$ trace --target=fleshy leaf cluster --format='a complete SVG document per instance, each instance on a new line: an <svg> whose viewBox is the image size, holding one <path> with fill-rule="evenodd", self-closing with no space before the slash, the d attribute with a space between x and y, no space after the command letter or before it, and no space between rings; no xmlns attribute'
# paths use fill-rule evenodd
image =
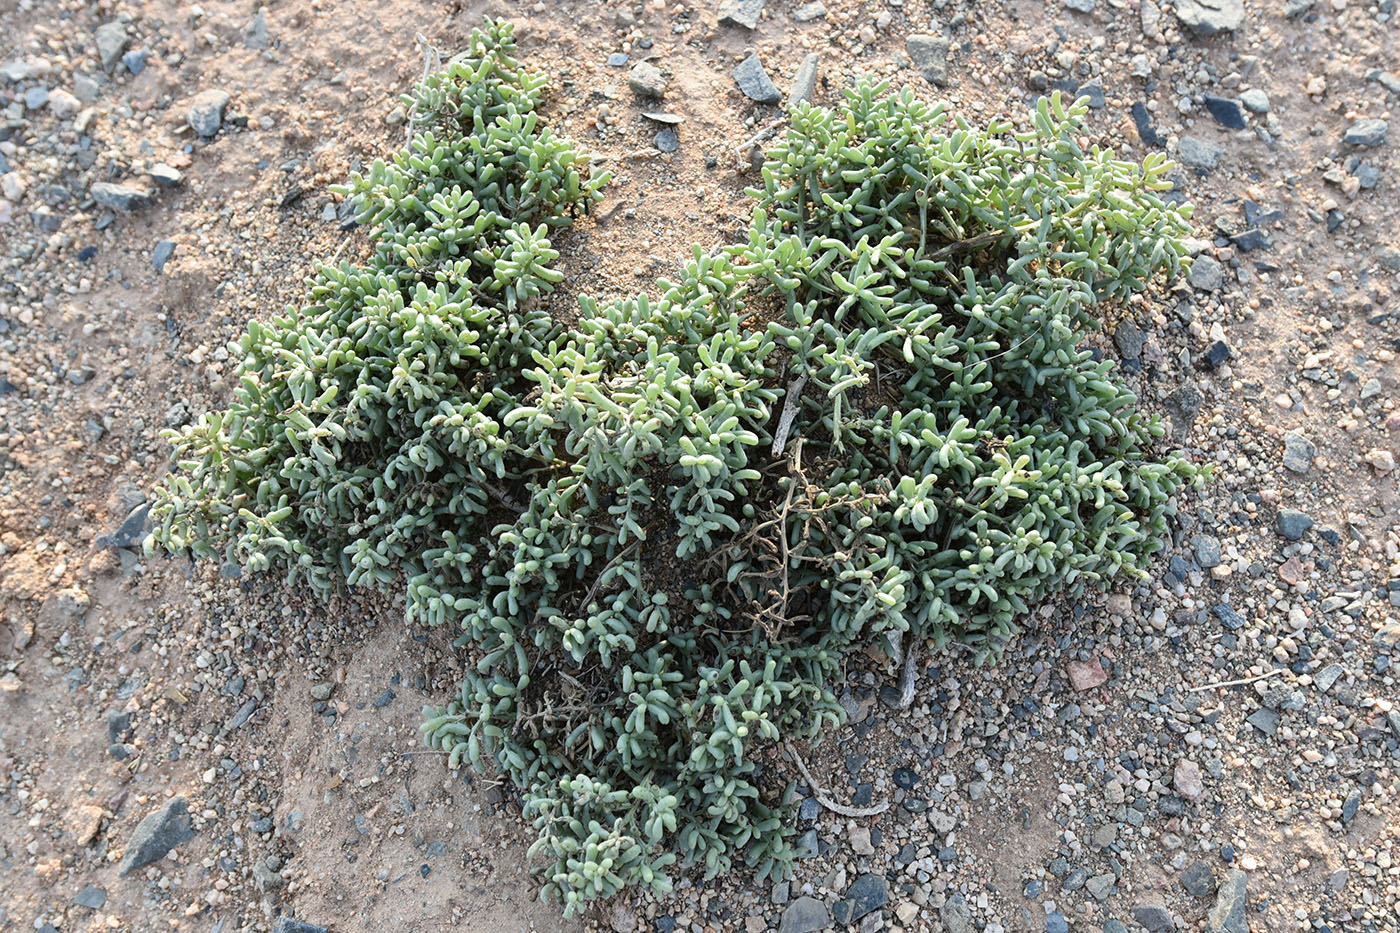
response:
<svg viewBox="0 0 1400 933"><path fill-rule="evenodd" d="M414 128L409 145L343 186L372 232L372 258L316 268L306 305L250 326L235 346L238 387L229 406L171 434L176 465L157 493L152 545L282 573L323 593L348 584L402 592L411 621L455 626L471 663L457 695L423 725L428 743L475 767L507 773L536 829L546 891L572 911L634 883L665 892L677 862L713 876L740 860L764 875L789 871L792 785L761 763L778 738L810 737L843 718L835 695L852 652L874 641L966 645L980 661L994 659L1038 601L1142 573L1166 533L1175 494L1199 473L1183 456L1158 450L1162 429L1084 339L1104 310L1183 266L1186 213L1162 199L1169 164L1154 155L1136 164L1077 142L1085 105L1042 99L1023 132L1005 123L976 126L883 83L857 83L835 109L800 105L764 165L746 241L692 255L651 294L604 302L580 298L576 315L551 314L549 294L562 278L554 238L600 197L607 179L576 144L551 134L537 113L546 81L517 64L509 26L488 22L466 54L406 97Z"/></svg>

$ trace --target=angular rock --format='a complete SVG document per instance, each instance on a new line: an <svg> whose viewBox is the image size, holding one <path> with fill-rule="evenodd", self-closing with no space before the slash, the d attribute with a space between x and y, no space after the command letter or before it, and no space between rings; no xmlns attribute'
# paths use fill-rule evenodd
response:
<svg viewBox="0 0 1400 933"><path fill-rule="evenodd" d="M674 153L679 147L680 140L676 130L673 126L666 126L655 134L653 144L661 153Z"/></svg>
<svg viewBox="0 0 1400 933"><path fill-rule="evenodd" d="M1066 664L1067 673L1073 687L1077 691L1086 691L1102 685L1107 681L1108 677L1097 656L1087 661L1072 660Z"/></svg>
<svg viewBox="0 0 1400 933"><path fill-rule="evenodd" d="M1345 799L1342 807L1341 818L1344 825L1349 824L1354 817L1359 808L1361 800L1361 793L1359 789L1353 788Z"/></svg>
<svg viewBox="0 0 1400 933"><path fill-rule="evenodd" d="M1088 97L1088 106L1093 109L1103 109L1106 105L1106 98L1101 78L1095 78L1080 85L1076 91L1076 97Z"/></svg>
<svg viewBox="0 0 1400 933"><path fill-rule="evenodd" d="M1279 713L1273 709L1261 707L1245 718L1247 722L1262 733L1271 737L1275 735L1279 727L1281 718Z"/></svg>
<svg viewBox="0 0 1400 933"><path fill-rule="evenodd" d="M1134 920L1151 933L1168 933L1176 928L1170 912L1164 906L1158 905L1144 904L1135 906L1130 910Z"/></svg>
<svg viewBox="0 0 1400 933"><path fill-rule="evenodd" d="M243 41L246 48L257 50L266 50L269 46L268 25L264 9L260 8L245 30Z"/></svg>
<svg viewBox="0 0 1400 933"><path fill-rule="evenodd" d="M123 213L128 213L149 207L155 200L153 194L147 190L130 185L107 182L94 182L89 189L90 195L101 205Z"/></svg>
<svg viewBox="0 0 1400 933"><path fill-rule="evenodd" d="M1173 774L1173 789L1181 796L1189 800L1197 800L1204 794L1203 780L1200 766L1190 759L1182 758L1176 764Z"/></svg>
<svg viewBox="0 0 1400 933"><path fill-rule="evenodd" d="M1266 92L1259 88L1252 88L1242 92L1239 97L1240 102L1246 110L1256 114L1265 114L1271 112L1271 102Z"/></svg>
<svg viewBox="0 0 1400 933"><path fill-rule="evenodd" d="M1237 610L1225 603L1221 603L1214 606L1212 610L1225 629L1232 631L1238 630L1246 625L1246 620Z"/></svg>
<svg viewBox="0 0 1400 933"><path fill-rule="evenodd" d="M847 890L845 896L845 903L849 905L850 912L845 922L854 922L887 904L888 900L887 882L883 875L868 873L859 877Z"/></svg>
<svg viewBox="0 0 1400 933"><path fill-rule="evenodd" d="M1296 541L1301 540L1305 532L1314 525L1314 520L1304 512L1290 509L1280 509L1276 518L1276 527L1279 533L1289 540Z"/></svg>
<svg viewBox="0 0 1400 933"><path fill-rule="evenodd" d="M784 911L778 929L780 933L813 933L830 925L830 916L824 903L810 896L802 896L792 901Z"/></svg>
<svg viewBox="0 0 1400 933"><path fill-rule="evenodd" d="M1180 137L1178 144L1178 157L1183 164L1189 166L1199 174L1204 175L1216 168L1224 154L1223 147L1190 135Z"/></svg>
<svg viewBox="0 0 1400 933"><path fill-rule="evenodd" d="M272 933L329 933L328 929L325 927L286 917L279 917L273 927Z"/></svg>
<svg viewBox="0 0 1400 933"><path fill-rule="evenodd" d="M133 509L115 533L111 535L101 535L95 540L96 547L103 548L135 547L142 544L147 533L147 521L150 507L149 503L142 503Z"/></svg>
<svg viewBox="0 0 1400 933"><path fill-rule="evenodd" d="M1106 901L1113 891L1116 879L1112 873L1103 873L1089 878L1085 884L1085 890L1097 901L1102 902Z"/></svg>
<svg viewBox="0 0 1400 933"><path fill-rule="evenodd" d="M1204 104L1207 110L1218 123L1230 129L1244 129L1246 124L1243 109L1240 100L1210 95L1205 95Z"/></svg>
<svg viewBox="0 0 1400 933"><path fill-rule="evenodd" d="M970 910L963 896L956 892L947 898L940 912L940 918L946 933L973 933L973 928Z"/></svg>
<svg viewBox="0 0 1400 933"><path fill-rule="evenodd" d="M101 909L107 901L107 892L101 887L94 885L88 885L74 897L73 904L92 909Z"/></svg>
<svg viewBox="0 0 1400 933"><path fill-rule="evenodd" d="M1172 422L1173 434L1179 442L1186 439L1204 401L1201 391L1193 383L1184 383L1167 396L1164 403Z"/></svg>
<svg viewBox="0 0 1400 933"><path fill-rule="evenodd" d="M815 0L796 7L792 14L794 20L799 23L805 23L816 19L825 17L827 11L825 5L819 0Z"/></svg>
<svg viewBox="0 0 1400 933"><path fill-rule="evenodd" d="M120 59L127 46L129 39L125 24L120 22L110 22L98 27L95 31L94 36L101 64L103 69L110 72Z"/></svg>
<svg viewBox="0 0 1400 933"><path fill-rule="evenodd" d="M1203 860L1197 860L1181 873L1180 879L1182 886L1189 894L1195 897L1207 897L1216 889L1216 881L1214 873L1209 863Z"/></svg>
<svg viewBox="0 0 1400 933"><path fill-rule="evenodd" d="M122 56L121 61L131 75L139 75L144 71L149 57L149 52L145 49L131 50Z"/></svg>
<svg viewBox="0 0 1400 933"><path fill-rule="evenodd" d="M1306 473L1311 469L1316 453L1316 445L1301 432L1295 430L1289 432L1285 435L1284 444L1283 464L1286 469L1296 473Z"/></svg>
<svg viewBox="0 0 1400 933"><path fill-rule="evenodd" d="M123 876L162 858L178 845L194 837L188 813L188 802L184 796L176 796L167 801L161 808L149 814L138 824L129 841L119 867L119 874Z"/></svg>
<svg viewBox="0 0 1400 933"><path fill-rule="evenodd" d="M1176 4L1176 14L1180 22L1199 37L1207 37L1216 35L1222 32L1232 32L1242 25L1244 17L1244 8L1242 0L1179 0Z"/></svg>
<svg viewBox="0 0 1400 933"><path fill-rule="evenodd" d="M1190 270L1188 279L1191 285L1198 290L1214 292L1223 286L1223 268L1217 260L1210 256L1202 254L1196 257Z"/></svg>
<svg viewBox="0 0 1400 933"><path fill-rule="evenodd" d="M628 86L635 93L641 96L659 98L664 95L668 82L660 68L650 62L642 61L633 66L629 73Z"/></svg>
<svg viewBox="0 0 1400 933"><path fill-rule="evenodd" d="M752 30L757 28L761 12L766 4L766 0L721 0L718 9L718 22L723 25L737 25Z"/></svg>
<svg viewBox="0 0 1400 933"><path fill-rule="evenodd" d="M198 93L191 99L187 115L187 123L201 138L208 138L215 136L221 128L225 111L231 99L227 92L216 89L209 89Z"/></svg>
<svg viewBox="0 0 1400 933"><path fill-rule="evenodd" d="M127 735L131 727L129 714L119 710L109 710L106 715L106 722L109 742L119 742Z"/></svg>
<svg viewBox="0 0 1400 933"><path fill-rule="evenodd" d="M814 52L808 54L803 60L793 77L787 102L790 109L800 103L810 103L814 95L817 78L817 69L819 61L819 53Z"/></svg>
<svg viewBox="0 0 1400 933"><path fill-rule="evenodd" d="M1202 364L1207 368L1213 370L1218 368L1234 356L1230 346L1222 340L1216 340L1209 345L1201 359Z"/></svg>
<svg viewBox="0 0 1400 933"><path fill-rule="evenodd" d="M1388 124L1386 120L1370 118L1358 120L1345 132L1344 141L1348 144L1366 147L1378 147L1384 145L1388 136Z"/></svg>
<svg viewBox="0 0 1400 933"><path fill-rule="evenodd" d="M742 93L750 99L760 103L776 103L781 100L781 94L771 80L756 53L752 53L734 69L733 77Z"/></svg>
<svg viewBox="0 0 1400 933"><path fill-rule="evenodd" d="M946 86L948 82L947 56L950 48L948 40L936 36L924 34L911 34L906 41L906 52L914 66L927 81L936 86Z"/></svg>
<svg viewBox="0 0 1400 933"><path fill-rule="evenodd" d="M152 258L153 269L158 273L162 272L165 266L174 253L176 246L175 242L168 240L161 240L156 245L153 251Z"/></svg>
<svg viewBox="0 0 1400 933"><path fill-rule="evenodd" d="M1206 916L1206 933L1248 933L1248 919L1247 878L1244 872L1234 868L1227 873L1225 880L1220 886L1215 904Z"/></svg>

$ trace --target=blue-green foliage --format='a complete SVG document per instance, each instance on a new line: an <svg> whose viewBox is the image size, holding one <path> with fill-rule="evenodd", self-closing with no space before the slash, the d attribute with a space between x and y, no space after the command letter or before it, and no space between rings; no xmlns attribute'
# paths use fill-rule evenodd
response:
<svg viewBox="0 0 1400 933"><path fill-rule="evenodd" d="M509 26L487 23L464 60L415 89L412 144L345 186L372 227L373 259L317 269L307 306L249 330L237 345L240 385L229 408L172 435L178 466L157 494L155 545L284 572L324 592L343 582L404 590L410 619L458 626L472 662L458 696L424 725L429 743L482 770L492 763L511 776L538 831L547 891L573 909L636 882L664 892L676 859L715 875L739 858L762 873L785 873L793 856L783 780L760 780L754 756L776 737L810 736L842 717L832 691L852 650L880 634L970 645L980 659L994 658L1036 600L1141 571L1163 536L1172 495L1197 472L1182 458L1152 450L1161 428L1080 341L1099 301L1124 299L1160 271L1180 270L1184 216L1161 200L1166 162L1128 163L1074 142L1083 107L1043 101L1024 134L1002 124L979 129L883 84L858 84L836 110L799 106L788 134L768 155L747 242L693 255L658 294L601 304L585 297L566 328L540 302L561 278L551 240L606 184L575 144L552 136L535 113L545 81L517 66Z"/></svg>

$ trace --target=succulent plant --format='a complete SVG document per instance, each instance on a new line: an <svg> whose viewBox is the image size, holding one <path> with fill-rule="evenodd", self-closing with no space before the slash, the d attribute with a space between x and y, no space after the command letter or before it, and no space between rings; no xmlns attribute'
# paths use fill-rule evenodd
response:
<svg viewBox="0 0 1400 933"><path fill-rule="evenodd" d="M517 64L509 25L487 21L463 56L405 98L413 123L409 145L345 184L375 245L369 262L317 267L305 306L249 328L235 346L238 386L228 408L170 434L176 465L157 493L151 546L280 572L323 593L347 584L403 591L410 620L455 626L471 663L456 698L427 714L425 738L457 764L507 773L537 831L545 890L571 912L634 883L664 893L677 862L714 876L740 859L763 875L789 871L792 786L758 761L778 737L812 736L844 717L834 695L851 653L876 639L968 647L980 661L996 659L1028 609L1045 598L1138 575L1161 542L1177 491L1201 475L1183 456L1157 450L1161 427L1082 339L1109 305L1182 268L1188 212L1162 200L1169 164L1153 155L1136 164L1075 141L1085 105L1042 99L1024 132L998 122L981 128L882 83L857 83L836 109L798 105L764 165L746 241L693 254L654 293L605 303L582 297L576 318L555 320L543 299L562 278L553 238L601 196L607 179L576 144L551 134L537 112L546 81Z"/></svg>

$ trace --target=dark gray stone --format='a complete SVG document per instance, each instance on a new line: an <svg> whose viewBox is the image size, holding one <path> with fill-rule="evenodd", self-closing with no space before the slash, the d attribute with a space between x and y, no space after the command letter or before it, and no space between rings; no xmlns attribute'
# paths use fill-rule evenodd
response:
<svg viewBox="0 0 1400 933"><path fill-rule="evenodd" d="M799 23L805 23L816 19L825 17L827 11L825 5L820 0L803 4L794 9L792 15L794 20Z"/></svg>
<svg viewBox="0 0 1400 933"><path fill-rule="evenodd" d="M127 213L143 209L153 204L155 199L151 192L134 186L109 182L94 182L89 189L90 195L101 205L120 212Z"/></svg>
<svg viewBox="0 0 1400 933"><path fill-rule="evenodd" d="M1221 603L1214 606L1212 610L1225 629L1232 631L1238 630L1246 625L1246 620L1237 610L1225 603Z"/></svg>
<svg viewBox="0 0 1400 933"><path fill-rule="evenodd" d="M1106 105L1106 99L1101 79L1095 78L1079 86L1076 92L1077 97L1087 97L1089 106L1093 109L1103 109Z"/></svg>
<svg viewBox="0 0 1400 933"><path fill-rule="evenodd" d="M830 917L825 904L815 898L808 896L802 896L792 901L784 911L778 929L780 933L813 933L830 925Z"/></svg>
<svg viewBox="0 0 1400 933"><path fill-rule="evenodd" d="M1114 342L1118 349L1121 357L1125 360L1134 361L1140 360L1144 343L1144 335L1140 328L1130 319L1125 319L1118 326L1114 332L1113 337Z"/></svg>
<svg viewBox="0 0 1400 933"><path fill-rule="evenodd" d="M1355 121L1345 134L1344 141L1348 144L1369 147L1378 147L1385 144L1388 134L1388 122L1381 119L1369 118Z"/></svg>
<svg viewBox="0 0 1400 933"><path fill-rule="evenodd" d="M945 902L940 911L940 918L946 933L972 933L973 928L970 910L963 896L955 891Z"/></svg>
<svg viewBox="0 0 1400 933"><path fill-rule="evenodd" d="M118 742L123 740L130 730L130 714L117 710L109 710L106 715L106 720L109 742Z"/></svg>
<svg viewBox="0 0 1400 933"><path fill-rule="evenodd" d="M1168 395L1164 403L1172 422L1173 434L1179 441L1187 438L1205 398L1193 383L1185 383Z"/></svg>
<svg viewBox="0 0 1400 933"><path fill-rule="evenodd" d="M103 908L107 900L107 892L102 888L95 885L88 885L73 898L74 905L95 909Z"/></svg>
<svg viewBox="0 0 1400 933"><path fill-rule="evenodd" d="M1206 95L1204 101L1206 109L1217 122L1230 129L1243 129L1246 125L1244 111L1238 99Z"/></svg>
<svg viewBox="0 0 1400 933"><path fill-rule="evenodd" d="M94 543L101 548L134 547L142 543L147 533L147 520L150 506L147 502L134 507L115 534L99 536Z"/></svg>
<svg viewBox="0 0 1400 933"><path fill-rule="evenodd" d="M1211 343L1201 358L1203 365L1213 370L1218 368L1234 356L1230 347L1225 341L1218 340Z"/></svg>
<svg viewBox="0 0 1400 933"><path fill-rule="evenodd" d="M788 105L790 109L800 103L811 103L815 91L819 54L814 52L808 54L803 60L793 77L788 98Z"/></svg>
<svg viewBox="0 0 1400 933"><path fill-rule="evenodd" d="M781 94L769 77L757 54L753 52L734 69L733 77L742 93L750 99L760 103L776 103L781 100Z"/></svg>
<svg viewBox="0 0 1400 933"><path fill-rule="evenodd" d="M1151 933L1168 933L1176 928L1170 912L1164 906L1147 904L1134 906L1131 911L1134 920Z"/></svg>
<svg viewBox="0 0 1400 933"><path fill-rule="evenodd" d="M1271 737L1275 735L1278 729L1281 718L1280 713L1272 709L1262 707L1245 718L1247 722L1262 733Z"/></svg>
<svg viewBox="0 0 1400 933"><path fill-rule="evenodd" d="M274 925L272 933L328 933L328 929L325 927L286 917L280 917Z"/></svg>
<svg viewBox="0 0 1400 933"><path fill-rule="evenodd" d="M1221 545L1219 539L1212 535L1195 535L1192 542L1196 561L1202 569L1210 569L1220 564L1222 559Z"/></svg>
<svg viewBox="0 0 1400 933"><path fill-rule="evenodd" d="M163 240L158 242L154 249L152 258L154 270L159 273L162 272L164 267L175 251L176 245L173 241L167 240Z"/></svg>
<svg viewBox="0 0 1400 933"><path fill-rule="evenodd" d="M737 25L752 30L757 28L761 12L764 8L766 0L721 0L718 9L718 22L723 25Z"/></svg>
<svg viewBox="0 0 1400 933"><path fill-rule="evenodd" d="M1361 799L1361 794L1359 789L1353 788L1344 800L1342 808L1341 819L1344 824L1349 824L1358 810Z"/></svg>
<svg viewBox="0 0 1400 933"><path fill-rule="evenodd" d="M1289 509L1280 509L1276 518L1276 528L1285 538L1295 541L1301 540L1305 532L1314 525L1314 520L1308 515L1300 511Z"/></svg>
<svg viewBox="0 0 1400 933"><path fill-rule="evenodd" d="M881 875L870 872L859 877L846 891L845 900L850 906L850 913L847 922L853 922L888 904L887 880Z"/></svg>
<svg viewBox="0 0 1400 933"><path fill-rule="evenodd" d="M1247 879L1245 873L1235 868L1228 872L1217 894L1216 902L1206 917L1206 933L1249 933L1247 913Z"/></svg>
<svg viewBox="0 0 1400 933"><path fill-rule="evenodd" d="M1194 897L1207 897L1216 889L1216 880L1213 869L1209 863L1203 860L1197 860L1182 872L1180 879L1183 888Z"/></svg>
<svg viewBox="0 0 1400 933"><path fill-rule="evenodd" d="M191 99L187 115L187 123L200 137L207 138L215 136L221 128L225 111L231 99L227 92L216 89L209 89L198 93Z"/></svg>
<svg viewBox="0 0 1400 933"><path fill-rule="evenodd" d="M1189 273L1189 282L1195 289L1214 292L1223 286L1223 269L1220 263L1213 257L1203 254L1195 257Z"/></svg>
<svg viewBox="0 0 1400 933"><path fill-rule="evenodd" d="M942 87L948 85L948 75L947 58L950 46L946 39L928 34L911 34L906 41L906 51L914 66L927 81L936 86Z"/></svg>
<svg viewBox="0 0 1400 933"><path fill-rule="evenodd" d="M679 147L679 137L675 128L671 126L665 126L654 135L654 145L661 153L674 153Z"/></svg>
<svg viewBox="0 0 1400 933"><path fill-rule="evenodd" d="M1316 453L1316 445L1302 433L1295 430L1287 433L1284 440L1283 464L1288 470L1298 473L1306 473L1311 469Z"/></svg>
<svg viewBox="0 0 1400 933"><path fill-rule="evenodd" d="M184 796L176 796L167 801L161 808L149 814L138 824L129 841L119 867L119 874L124 876L161 858L178 845L194 837L188 813L188 802Z"/></svg>

